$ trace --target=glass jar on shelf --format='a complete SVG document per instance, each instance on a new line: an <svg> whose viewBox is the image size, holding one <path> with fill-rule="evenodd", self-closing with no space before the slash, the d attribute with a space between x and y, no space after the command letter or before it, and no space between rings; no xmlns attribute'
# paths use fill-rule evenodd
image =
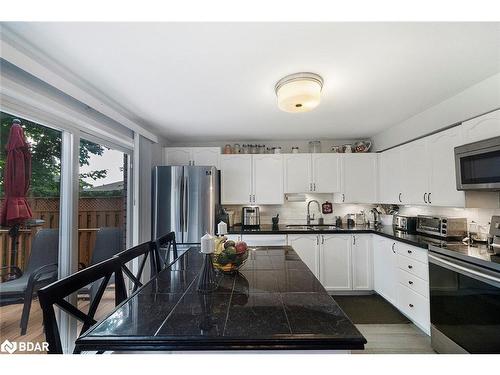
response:
<svg viewBox="0 0 500 375"><path fill-rule="evenodd" d="M240 144L236 143L235 143L233 147L233 153L238 154L242 153L241 152L241 149Z"/></svg>
<svg viewBox="0 0 500 375"><path fill-rule="evenodd" d="M321 153L321 142L319 141L310 141L309 144L309 153Z"/></svg>

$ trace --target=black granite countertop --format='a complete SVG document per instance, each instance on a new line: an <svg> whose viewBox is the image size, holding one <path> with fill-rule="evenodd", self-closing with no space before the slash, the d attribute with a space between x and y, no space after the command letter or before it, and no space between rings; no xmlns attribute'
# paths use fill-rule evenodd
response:
<svg viewBox="0 0 500 375"><path fill-rule="evenodd" d="M275 247L260 247L250 251L249 257L239 273L231 275L218 275L219 287L214 293L203 295L196 292L196 280L203 260L198 248L191 248L185 253L169 268L164 270L118 307L106 318L77 339L76 346L81 350L288 350L292 349L307 350L342 350L363 349L366 340L327 292L290 246Z"/></svg>
<svg viewBox="0 0 500 375"><path fill-rule="evenodd" d="M331 234L338 233L342 234L349 233L372 233L384 236L388 238L403 242L426 249L428 249L429 245L440 245L445 241L438 239L427 236L424 236L416 234L410 234L396 230L391 226L379 226L376 228L364 226L347 227L347 226L331 228L327 224L323 228L325 229L299 229L296 227L288 227L285 225L279 225L277 229L271 225L260 225L260 229L247 229L243 230L241 226L235 226L229 229L229 234L295 234L312 233L310 234L325 233Z"/></svg>

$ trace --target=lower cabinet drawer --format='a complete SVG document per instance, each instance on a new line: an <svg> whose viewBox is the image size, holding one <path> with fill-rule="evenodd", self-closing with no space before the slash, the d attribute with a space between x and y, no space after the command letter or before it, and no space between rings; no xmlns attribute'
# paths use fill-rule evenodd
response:
<svg viewBox="0 0 500 375"><path fill-rule="evenodd" d="M242 240L246 242L248 246L285 246L287 242L286 235L254 235L242 234Z"/></svg>
<svg viewBox="0 0 500 375"><path fill-rule="evenodd" d="M406 244L399 242L397 242L395 246L396 251L398 254L403 255L409 258L419 261L423 263L428 263L428 257L427 250Z"/></svg>
<svg viewBox="0 0 500 375"><path fill-rule="evenodd" d="M398 267L428 282L428 264L423 263L398 254Z"/></svg>
<svg viewBox="0 0 500 375"><path fill-rule="evenodd" d="M428 282L412 274L401 269L398 269L398 279L399 283L418 293L428 299L429 299L429 286Z"/></svg>
<svg viewBox="0 0 500 375"><path fill-rule="evenodd" d="M398 308L419 326L428 333L430 332L430 305L428 299L399 283L397 287L398 301Z"/></svg>

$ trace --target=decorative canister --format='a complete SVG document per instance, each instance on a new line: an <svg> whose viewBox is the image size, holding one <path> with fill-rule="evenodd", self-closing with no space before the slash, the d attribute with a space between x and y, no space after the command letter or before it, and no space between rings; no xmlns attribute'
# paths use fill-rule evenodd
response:
<svg viewBox="0 0 500 375"><path fill-rule="evenodd" d="M321 142L319 141L310 141L309 144L309 152L312 153L321 153Z"/></svg>
<svg viewBox="0 0 500 375"><path fill-rule="evenodd" d="M293 146L291 150L292 153L294 154L298 154L299 152L299 147L297 146Z"/></svg>
<svg viewBox="0 0 500 375"><path fill-rule="evenodd" d="M333 213L333 206L331 202L327 201L322 204L322 213L325 214L329 214Z"/></svg>
<svg viewBox="0 0 500 375"><path fill-rule="evenodd" d="M350 144L345 144L342 146L343 148L344 153L352 153L352 145Z"/></svg>
<svg viewBox="0 0 500 375"><path fill-rule="evenodd" d="M331 147L331 152L334 153L342 153L343 151L342 146L341 146L336 145Z"/></svg>
<svg viewBox="0 0 500 375"><path fill-rule="evenodd" d="M273 147L273 150L275 154L281 154L281 149L282 151L281 147L277 146L279 147Z"/></svg>

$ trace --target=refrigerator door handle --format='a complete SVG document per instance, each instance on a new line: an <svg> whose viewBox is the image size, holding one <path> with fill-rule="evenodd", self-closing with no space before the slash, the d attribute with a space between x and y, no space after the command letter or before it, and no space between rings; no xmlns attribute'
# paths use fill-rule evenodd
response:
<svg viewBox="0 0 500 375"><path fill-rule="evenodd" d="M185 232L185 235L187 239L188 237L188 223L189 217L188 219L189 207L189 193L188 195L189 189L189 182L188 177L183 177L185 178L184 191L184 211L183 215L184 221L184 225L183 232Z"/></svg>
<svg viewBox="0 0 500 375"><path fill-rule="evenodd" d="M180 216L180 230L183 234L184 230L184 221L185 223L184 216L184 193L185 189L184 182L184 176L182 176L180 180L180 200L179 205L180 213L179 218ZM177 239L177 241L183 241L183 239Z"/></svg>

